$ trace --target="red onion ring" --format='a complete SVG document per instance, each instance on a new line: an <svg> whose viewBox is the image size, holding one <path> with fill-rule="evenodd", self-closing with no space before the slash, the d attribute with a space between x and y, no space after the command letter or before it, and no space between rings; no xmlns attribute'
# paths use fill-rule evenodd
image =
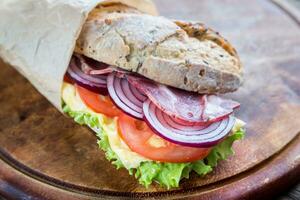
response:
<svg viewBox="0 0 300 200"><path fill-rule="evenodd" d="M106 80L107 76L105 75L88 75L83 72L81 68L81 61L77 57L73 56L70 62L67 72L68 75L79 85L94 92L96 92L105 95L107 94L107 82Z"/></svg>
<svg viewBox="0 0 300 200"><path fill-rule="evenodd" d="M177 124L177 120L166 114L157 107L149 99L143 103L144 118L145 120L155 133L161 137L171 142L176 143L180 145L194 147L205 148L210 147L215 145L227 135L231 130L234 125L235 121L235 117L231 115L223 120L206 125L198 125L196 124L192 126L188 122L185 126L182 122Z"/></svg>
<svg viewBox="0 0 300 200"><path fill-rule="evenodd" d="M128 82L127 79L117 77L115 73L112 73L107 76L107 86L109 94L116 105L117 106L126 113L138 119L143 119L143 103L147 98L146 96L141 93Z"/></svg>

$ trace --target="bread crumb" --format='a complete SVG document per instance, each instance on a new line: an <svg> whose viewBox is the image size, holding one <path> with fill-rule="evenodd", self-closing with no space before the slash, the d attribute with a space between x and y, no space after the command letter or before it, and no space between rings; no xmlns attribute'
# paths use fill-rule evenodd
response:
<svg viewBox="0 0 300 200"><path fill-rule="evenodd" d="M112 21L111 19L106 19L104 20L105 24L110 25L111 25Z"/></svg>
<svg viewBox="0 0 300 200"><path fill-rule="evenodd" d="M205 69L201 69L199 72L199 76L201 76L201 77L205 76Z"/></svg>

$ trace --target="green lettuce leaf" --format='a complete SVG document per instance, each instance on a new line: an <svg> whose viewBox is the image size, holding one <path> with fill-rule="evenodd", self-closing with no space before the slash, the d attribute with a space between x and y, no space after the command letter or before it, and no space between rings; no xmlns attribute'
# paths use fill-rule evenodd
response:
<svg viewBox="0 0 300 200"><path fill-rule="evenodd" d="M232 148L231 148L234 141L239 140L243 138L245 134L245 131L242 129L237 131L231 135L227 137L224 141L220 143L212 149L210 153L205 159L206 162L208 166L214 167L217 165L218 161L223 160L224 160L229 156L234 154L234 152Z"/></svg>
<svg viewBox="0 0 300 200"><path fill-rule="evenodd" d="M168 188L168 189L178 187L181 179L185 178L189 178L191 172L193 171L200 176L203 176L211 172L220 160L225 160L229 156L233 154L232 145L234 141L244 138L245 131L241 129L236 132L232 134L223 141L217 145L212 149L210 153L205 159L190 163L166 163L151 161L142 162L138 168L132 169L134 168L128 170L130 175L134 175L138 179L139 183L147 187L154 182L156 182L162 186ZM97 117L93 116L89 113L77 111L73 111L66 105L64 105L63 111L73 118L76 122L82 125L86 125L93 129L99 139L97 143L101 149L105 152L106 158L110 161L115 165L117 169L125 168L123 164L114 151L110 147L107 134L102 129Z"/></svg>

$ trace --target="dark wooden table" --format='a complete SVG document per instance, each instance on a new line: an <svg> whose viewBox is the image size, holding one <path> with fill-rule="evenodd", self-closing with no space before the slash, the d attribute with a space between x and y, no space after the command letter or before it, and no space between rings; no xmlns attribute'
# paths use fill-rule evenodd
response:
<svg viewBox="0 0 300 200"><path fill-rule="evenodd" d="M294 21L300 25L300 0L291 0L285 1L275 0L274 3L275 3L291 17ZM300 198L300 181L299 183L289 189L281 194L278 200L299 200Z"/></svg>
<svg viewBox="0 0 300 200"><path fill-rule="evenodd" d="M49 199L136 198L145 198L149 197L159 199L163 198L232 199L261 199L272 198L300 180L300 87L299 53L300 49L300 32L299 23L294 15L280 8L271 1L263 0L248 1L244 0L207 0L203 1L193 0L155 0L162 15L175 19L199 20L219 31L232 42L239 52L245 67L246 82L238 92L228 95L241 102L242 106L237 116L248 122L246 138L234 145L236 154L228 160L220 163L214 172L203 178L193 176L188 180L184 180L179 188L169 191L164 190L156 185L146 189L139 185L133 177L129 176L126 170L116 170L104 157L103 153L98 148L92 132L86 128L77 125L69 119L63 116L22 77L13 69L0 61L0 105L3 105L0 114L0 192L3 196L19 198L26 197Z"/></svg>
<svg viewBox="0 0 300 200"><path fill-rule="evenodd" d="M299 183L293 187L287 191L286 191L281 195L280 196L278 199L279 200L299 200L300 198L300 183Z"/></svg>

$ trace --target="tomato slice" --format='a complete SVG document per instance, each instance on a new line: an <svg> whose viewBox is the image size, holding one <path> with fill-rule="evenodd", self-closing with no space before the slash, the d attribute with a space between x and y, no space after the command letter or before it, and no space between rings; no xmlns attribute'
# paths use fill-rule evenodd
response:
<svg viewBox="0 0 300 200"><path fill-rule="evenodd" d="M66 73L64 76L64 80L63 78L64 82L66 82L71 84L75 83L74 82L70 76Z"/></svg>
<svg viewBox="0 0 300 200"><path fill-rule="evenodd" d="M131 117L123 113L119 115L118 121L118 125L119 133L122 138L131 150L149 159L157 161L166 162L178 163L185 162L190 162L203 159L207 156L210 151L210 148L196 148L183 146L175 144L165 140L159 136L155 135L145 122Z"/></svg>
<svg viewBox="0 0 300 200"><path fill-rule="evenodd" d="M104 96L91 91L87 89L76 84L75 85L76 89L84 103L95 112L103 114L109 117L113 117L118 116L121 112L113 103L109 97L110 96Z"/></svg>

